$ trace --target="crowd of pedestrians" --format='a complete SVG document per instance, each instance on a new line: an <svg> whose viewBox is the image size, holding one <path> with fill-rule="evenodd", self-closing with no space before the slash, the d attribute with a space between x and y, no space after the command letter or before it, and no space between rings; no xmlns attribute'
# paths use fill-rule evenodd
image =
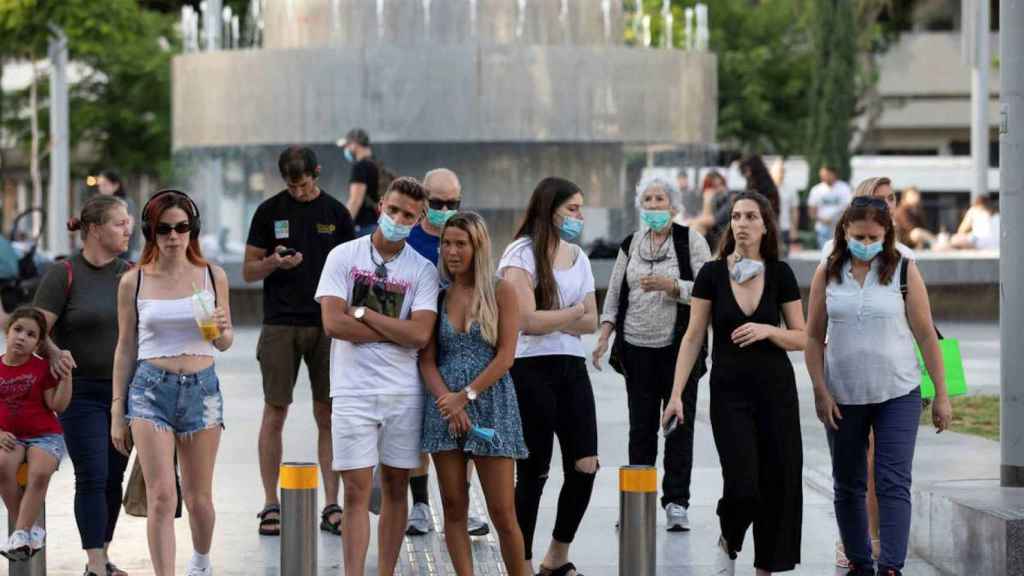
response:
<svg viewBox="0 0 1024 576"><path fill-rule="evenodd" d="M465 209L458 175L442 167L417 178L389 178L373 158L368 135L357 128L341 143L353 166L347 206L320 188L318 159L308 147L285 148L277 165L286 188L258 206L246 242L243 277L263 284L263 323L256 351L265 397L257 451L265 498L257 519L259 535L279 536L282 518L277 492L283 430L302 363L308 369L325 501L319 529L342 537L345 574L363 575L370 541L370 511L378 512L378 571L394 574L404 537L433 530L427 484L430 457L440 487L446 545L456 574L473 574L471 538L492 528L469 514L472 473L477 475L509 575L577 576L571 546L587 511L600 467L597 410L582 336L598 333L590 359L597 370L606 362L624 376L628 400L630 464L655 465L659 432L665 436L662 498L667 531L688 532L697 395L711 345L710 418L725 483L718 505L720 569L729 574L751 530L757 575L793 570L800 563L802 510L802 442L795 373L787 352L803 350L832 455L837 524L850 575L900 575L908 549L912 455L922 406L916 344L936 387L931 419L939 432L950 425L951 412L927 291L910 249L898 242L895 196L888 178L869 178L853 192L826 166L812 196L817 235L826 249L810 289L807 326L796 276L782 258L785 248L776 214L794 207L758 156L743 159L747 191L730 192L717 172L704 178L701 215L680 225L685 199L676 181L649 177L635 188L641 225L621 243L600 314L590 259L578 244L584 227L585 190L569 180L550 176L537 183L513 241L498 256L483 217ZM67 452L75 471L75 515L86 559L85 576L124 576L106 553L115 533L128 454L134 449L146 486L147 535L153 571L159 576L176 575L173 522L181 501L188 510L193 552L187 576L212 576L213 476L224 418L215 358L234 343L227 275L201 255L199 208L183 190L154 193L138 215L144 243L138 265L125 260L136 217L116 193L93 196L67 227L82 234L83 249L46 274L32 307L21 307L8 318L0 375L0 493L16 528L0 552L18 562L45 547L45 531L35 526L50 478ZM538 562L533 551L541 499L558 439L563 471L551 537ZM27 484L21 489L15 476L27 464Z"/></svg>

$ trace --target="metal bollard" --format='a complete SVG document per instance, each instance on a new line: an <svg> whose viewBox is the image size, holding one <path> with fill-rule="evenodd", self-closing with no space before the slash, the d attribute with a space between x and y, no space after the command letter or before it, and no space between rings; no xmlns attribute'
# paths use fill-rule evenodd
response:
<svg viewBox="0 0 1024 576"><path fill-rule="evenodd" d="M318 570L317 549L317 502L318 474L317 465L310 463L284 463L280 469L281 509L280 573L290 576L316 576Z"/></svg>
<svg viewBox="0 0 1024 576"><path fill-rule="evenodd" d="M27 561L21 562L9 561L9 576L46 576L46 551L45 547ZM17 475L17 481L20 487L24 488L27 484L27 464L22 464L19 468ZM36 525L45 530L45 502L44 502ZM12 516L9 513L9 522L8 535L14 531L15 527Z"/></svg>
<svg viewBox="0 0 1024 576"><path fill-rule="evenodd" d="M622 466L619 471L620 495L619 562L619 576L655 576L656 570L657 469L649 466Z"/></svg>

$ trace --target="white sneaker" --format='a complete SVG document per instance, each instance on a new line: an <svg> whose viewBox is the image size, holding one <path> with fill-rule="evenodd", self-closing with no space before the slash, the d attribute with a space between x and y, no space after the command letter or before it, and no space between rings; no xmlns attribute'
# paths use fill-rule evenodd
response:
<svg viewBox="0 0 1024 576"><path fill-rule="evenodd" d="M186 572L186 576L213 576L213 571L212 564L204 568L200 567L195 563L194 557L189 563Z"/></svg>
<svg viewBox="0 0 1024 576"><path fill-rule="evenodd" d="M426 535L434 529L432 515L429 505L425 503L416 503L409 514L406 535L415 536Z"/></svg>
<svg viewBox="0 0 1024 576"><path fill-rule="evenodd" d="M484 536L490 533L490 529L489 525L485 520L478 516L472 514L468 516L468 532L470 536Z"/></svg>
<svg viewBox="0 0 1024 576"><path fill-rule="evenodd" d="M2 549L0 549L0 553L11 561L23 561L28 559L31 554L31 538L28 532L21 530L17 530L12 533L10 538Z"/></svg>
<svg viewBox="0 0 1024 576"><path fill-rule="evenodd" d="M33 555L43 548L45 546L46 536L46 530L37 526L33 526L30 532L30 542L31 554Z"/></svg>
<svg viewBox="0 0 1024 576"><path fill-rule="evenodd" d="M690 531L690 526L688 515L688 509L681 505L673 503L669 503L665 508L667 532L675 532Z"/></svg>

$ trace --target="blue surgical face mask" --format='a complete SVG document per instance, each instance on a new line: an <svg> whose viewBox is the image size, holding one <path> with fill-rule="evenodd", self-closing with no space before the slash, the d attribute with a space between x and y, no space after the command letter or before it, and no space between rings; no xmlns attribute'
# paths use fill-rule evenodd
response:
<svg viewBox="0 0 1024 576"><path fill-rule="evenodd" d="M663 230L671 221L671 212L667 210L641 210L641 219L648 227L657 232Z"/></svg>
<svg viewBox="0 0 1024 576"><path fill-rule="evenodd" d="M567 216L564 216L559 226L559 234L562 239L569 242L575 241L577 239L581 236L584 226L584 222L583 220Z"/></svg>
<svg viewBox="0 0 1024 576"><path fill-rule="evenodd" d="M385 239L390 242L398 242L406 239L411 232L413 226L397 224L390 216L382 212L377 223Z"/></svg>
<svg viewBox="0 0 1024 576"><path fill-rule="evenodd" d="M352 153L351 149L347 148L345 148L343 152L344 157L349 163L353 163L355 162L355 158L353 153Z"/></svg>
<svg viewBox="0 0 1024 576"><path fill-rule="evenodd" d="M883 249L883 242L879 241L869 244L865 244L852 238L848 238L848 247L851 254L857 259L865 262L869 262L879 254Z"/></svg>
<svg viewBox="0 0 1024 576"><path fill-rule="evenodd" d="M428 207L427 212L427 218L429 223L436 228L441 228L453 216L458 212L455 210L436 210Z"/></svg>

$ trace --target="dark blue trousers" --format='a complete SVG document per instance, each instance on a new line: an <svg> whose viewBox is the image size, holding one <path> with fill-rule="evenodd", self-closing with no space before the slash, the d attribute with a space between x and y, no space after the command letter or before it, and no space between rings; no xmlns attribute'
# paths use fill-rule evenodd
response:
<svg viewBox="0 0 1024 576"><path fill-rule="evenodd" d="M922 407L919 388L909 394L877 404L839 406L842 416L837 431L827 430L832 454L836 517L847 557L859 567L873 567L866 505L868 436L873 428L875 437L875 481L879 510L881 550L878 564L880 569L902 569L907 555L911 515L911 487L913 458Z"/></svg>
<svg viewBox="0 0 1024 576"><path fill-rule="evenodd" d="M75 487L74 510L83 549L101 549L112 540L121 505L123 477L129 459L116 451L110 440L112 381L105 379L77 379L73 380L73 396L69 407L60 417L68 450L75 471Z"/></svg>

